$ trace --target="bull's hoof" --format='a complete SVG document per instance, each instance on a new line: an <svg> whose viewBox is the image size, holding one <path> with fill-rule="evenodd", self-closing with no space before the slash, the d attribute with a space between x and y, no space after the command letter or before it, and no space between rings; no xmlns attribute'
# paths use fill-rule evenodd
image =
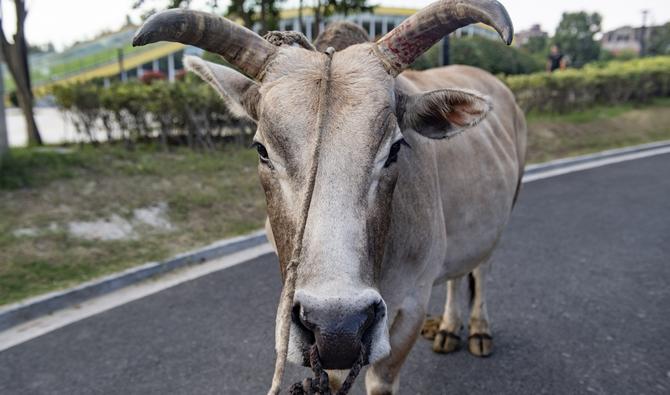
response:
<svg viewBox="0 0 670 395"><path fill-rule="evenodd" d="M476 356L481 357L487 357L491 355L493 350L493 343L491 335L484 333L480 334L473 334L469 336L468 341L468 349L470 353Z"/></svg>
<svg viewBox="0 0 670 395"><path fill-rule="evenodd" d="M441 318L437 318L429 316L426 316L421 332L421 336L428 340L433 340L438 332L440 323L441 323Z"/></svg>
<svg viewBox="0 0 670 395"><path fill-rule="evenodd" d="M459 335L445 330L442 330L437 333L433 342L433 351L437 353L449 353L454 352L460 349L461 345L461 340Z"/></svg>

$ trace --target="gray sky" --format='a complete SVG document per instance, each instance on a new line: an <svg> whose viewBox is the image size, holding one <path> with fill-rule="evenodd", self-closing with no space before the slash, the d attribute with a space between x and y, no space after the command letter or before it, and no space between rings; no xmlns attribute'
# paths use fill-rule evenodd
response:
<svg viewBox="0 0 670 395"><path fill-rule="evenodd" d="M59 49L78 40L91 38L101 31L117 29L124 24L126 15L130 13L137 22L138 12L131 13L131 5L135 0L27 0L29 11L26 28L27 38L31 44L43 44L52 41ZM554 0L550 1L532 0L500 0L508 9L517 30L524 30L534 23L540 23L544 29L552 33L560 20L561 14L565 11L587 10L591 12L596 11L604 15L603 26L606 31L624 25L639 25L641 21L641 9L651 10L651 23L663 23L670 20L670 0ZM374 0L370 3L392 6L419 8L432 2L432 0ZM11 1L2 1L6 32L14 30L14 12ZM194 0L194 8L204 9L205 0ZM166 0L147 0L159 4L164 4ZM298 0L289 0L289 5L297 4ZM308 5L311 0L305 0Z"/></svg>

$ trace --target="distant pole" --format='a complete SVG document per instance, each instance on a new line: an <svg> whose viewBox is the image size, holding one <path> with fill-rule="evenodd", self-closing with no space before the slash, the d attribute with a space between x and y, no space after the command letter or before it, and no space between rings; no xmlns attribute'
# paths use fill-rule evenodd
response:
<svg viewBox="0 0 670 395"><path fill-rule="evenodd" d="M640 56L643 57L646 55L646 44L647 18L649 11L650 10L644 9L646 10L642 10L642 24L641 28L640 47Z"/></svg>
<svg viewBox="0 0 670 395"><path fill-rule="evenodd" d="M449 36L445 36L442 41L440 50L441 58L441 64L442 66L446 66L450 64L450 41Z"/></svg>
<svg viewBox="0 0 670 395"><path fill-rule="evenodd" d="M174 53L170 53L168 56L168 81L170 82L174 82L175 80L175 64Z"/></svg>
<svg viewBox="0 0 670 395"><path fill-rule="evenodd" d="M118 52L118 62L120 73L121 81L126 83L127 79L127 75L124 66L124 58L123 49L119 47Z"/></svg>
<svg viewBox="0 0 670 395"><path fill-rule="evenodd" d="M4 78L3 67L0 61L0 167L2 163L2 159L9 153L9 145L7 129L5 113L5 100Z"/></svg>

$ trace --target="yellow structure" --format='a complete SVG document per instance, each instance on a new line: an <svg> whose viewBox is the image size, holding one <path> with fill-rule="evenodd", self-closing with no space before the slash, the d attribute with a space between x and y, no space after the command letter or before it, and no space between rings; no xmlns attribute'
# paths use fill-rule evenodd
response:
<svg viewBox="0 0 670 395"><path fill-rule="evenodd" d="M179 52L184 50L185 46L178 43L158 43L147 46L147 51L135 52L123 60L123 70L121 70L121 65L118 61L92 68L54 82L48 83L40 86L34 89L37 95L48 93L49 89L55 84L65 84L85 81L98 78L107 78L121 75L124 71L140 68L145 64L154 62L158 59L169 57Z"/></svg>

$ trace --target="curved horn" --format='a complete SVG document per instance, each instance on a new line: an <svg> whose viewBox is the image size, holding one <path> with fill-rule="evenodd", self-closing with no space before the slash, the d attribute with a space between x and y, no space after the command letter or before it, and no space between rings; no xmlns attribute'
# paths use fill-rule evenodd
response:
<svg viewBox="0 0 670 395"><path fill-rule="evenodd" d="M390 73L395 76L408 67L424 52L445 36L460 28L473 23L481 22L493 27L507 44L511 44L513 37L513 26L510 18L505 8L496 0L440 0L426 7L407 19L377 42L377 48Z"/></svg>
<svg viewBox="0 0 670 395"><path fill-rule="evenodd" d="M151 16L142 26L133 39L133 46L140 46L161 41L177 42L197 47L220 55L252 78L257 79L263 71L268 61L276 51L277 48L252 31L236 24L227 19L200 11L177 9L170 9Z"/></svg>

